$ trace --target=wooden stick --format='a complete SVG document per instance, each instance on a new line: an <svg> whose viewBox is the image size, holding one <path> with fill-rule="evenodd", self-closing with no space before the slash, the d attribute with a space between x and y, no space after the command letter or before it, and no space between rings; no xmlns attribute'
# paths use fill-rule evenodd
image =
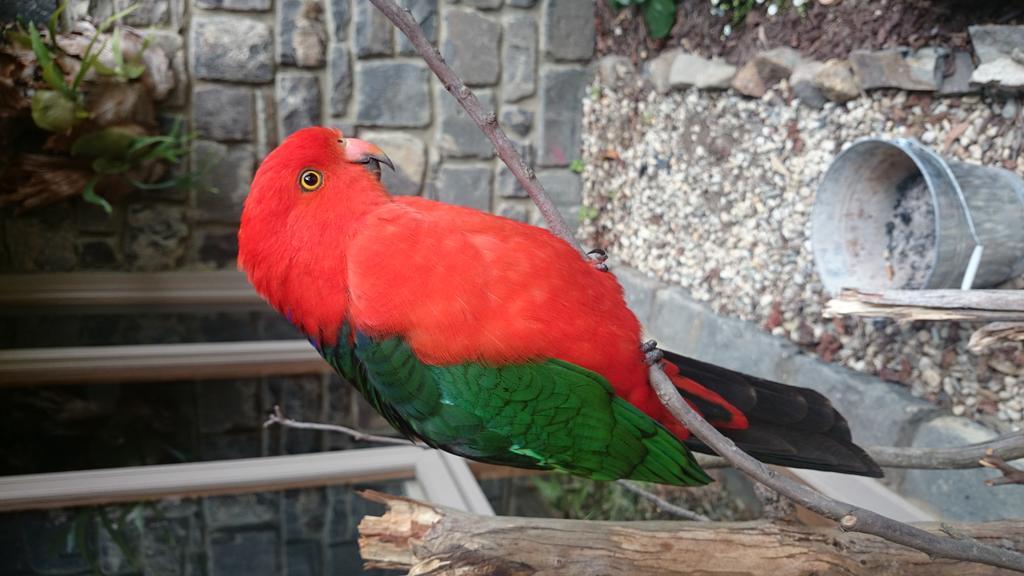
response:
<svg viewBox="0 0 1024 576"><path fill-rule="evenodd" d="M973 333L968 343L968 350L975 354L982 354L988 349L999 344L1017 341L1024 341L1024 322L994 322L981 327Z"/></svg>
<svg viewBox="0 0 1024 576"><path fill-rule="evenodd" d="M361 495L389 507L383 516L366 516L359 525L361 554L370 566L408 570L410 574L441 576L499 574L541 574L552 576L584 574L675 575L755 575L790 576L816 574L874 575L881 574L955 576L1006 575L1011 571L951 560L931 560L927 555L866 535L837 533L830 529L767 521L729 523L707 522L610 522L504 517L482 517L400 497L365 491ZM944 528L995 545L1024 546L1024 525L1018 522L996 522ZM942 528L932 524L919 527L935 535Z"/></svg>
<svg viewBox="0 0 1024 576"><path fill-rule="evenodd" d="M1007 321L1024 321L1024 290L887 290L872 292L848 289L842 291L839 297L828 301L824 314L827 317L851 315L865 317L883 317L906 321L919 320Z"/></svg>

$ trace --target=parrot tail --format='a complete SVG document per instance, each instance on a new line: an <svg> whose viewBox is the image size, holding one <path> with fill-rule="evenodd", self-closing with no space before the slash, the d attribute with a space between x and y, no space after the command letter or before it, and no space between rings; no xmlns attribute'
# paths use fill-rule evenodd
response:
<svg viewBox="0 0 1024 576"><path fill-rule="evenodd" d="M883 477L882 471L866 452L852 442L850 430L845 419L824 396L810 389L786 385L754 377L669 352L664 350L663 366L683 396L713 425L745 451L762 462L796 468L803 468L873 477ZM695 436L684 441L691 450L706 453L714 453Z"/></svg>

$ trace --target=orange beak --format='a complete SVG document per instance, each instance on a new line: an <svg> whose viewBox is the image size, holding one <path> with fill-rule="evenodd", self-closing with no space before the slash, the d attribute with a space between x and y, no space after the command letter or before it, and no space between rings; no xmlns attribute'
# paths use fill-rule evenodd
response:
<svg viewBox="0 0 1024 576"><path fill-rule="evenodd" d="M375 145L365 141L353 138L345 138L341 141L344 148L346 160L353 163L366 164L370 170L379 173L380 167L380 163L386 165L394 171L395 169L393 163L383 151Z"/></svg>

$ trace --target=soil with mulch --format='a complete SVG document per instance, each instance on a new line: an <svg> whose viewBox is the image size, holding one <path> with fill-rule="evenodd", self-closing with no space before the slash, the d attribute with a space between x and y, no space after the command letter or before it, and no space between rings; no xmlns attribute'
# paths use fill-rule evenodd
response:
<svg viewBox="0 0 1024 576"><path fill-rule="evenodd" d="M975 24L1024 24L1024 3L1001 0L840 0L828 6L809 0L804 14L791 7L783 8L774 16L767 16L768 1L750 11L743 22L733 24L729 37L723 36L723 28L731 22L729 16L714 16L709 0L684 0L678 5L677 21L668 38L657 42L649 39L637 7L617 11L602 1L598 1L598 51L601 55L618 54L627 56L636 63L654 56L662 50L678 47L705 57L720 57L733 64L744 62L761 50L781 46L789 46L814 59L845 58L851 50L896 47L943 46L949 48L967 48L970 43L968 27Z"/></svg>

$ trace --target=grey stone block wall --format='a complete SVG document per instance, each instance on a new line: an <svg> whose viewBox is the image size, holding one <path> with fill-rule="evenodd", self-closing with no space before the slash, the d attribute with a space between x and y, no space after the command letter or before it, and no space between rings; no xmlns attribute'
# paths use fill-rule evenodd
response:
<svg viewBox="0 0 1024 576"><path fill-rule="evenodd" d="M190 168L217 191L156 190L132 195L116 203L114 216L96 215L94 208L79 201L22 216L1 215L0 272L89 269L234 268L235 243L229 236L237 223L252 175L263 157L294 130L314 123L342 128L350 136L373 138L397 162L398 174L384 174L385 182L395 194L427 196L541 225L542 219L485 138L413 50L411 44L366 0L143 0L130 21L170 54L177 87L161 105L165 118L182 115L198 139ZM567 166L579 157L583 93L591 77L595 0L401 0L486 107L493 110L530 165L536 167L573 224L578 218L580 179ZM58 0L15 0L32 13L52 11ZM90 15L108 16L122 0L92 0ZM80 220L79 212L104 225L87 229L66 225Z"/></svg>

